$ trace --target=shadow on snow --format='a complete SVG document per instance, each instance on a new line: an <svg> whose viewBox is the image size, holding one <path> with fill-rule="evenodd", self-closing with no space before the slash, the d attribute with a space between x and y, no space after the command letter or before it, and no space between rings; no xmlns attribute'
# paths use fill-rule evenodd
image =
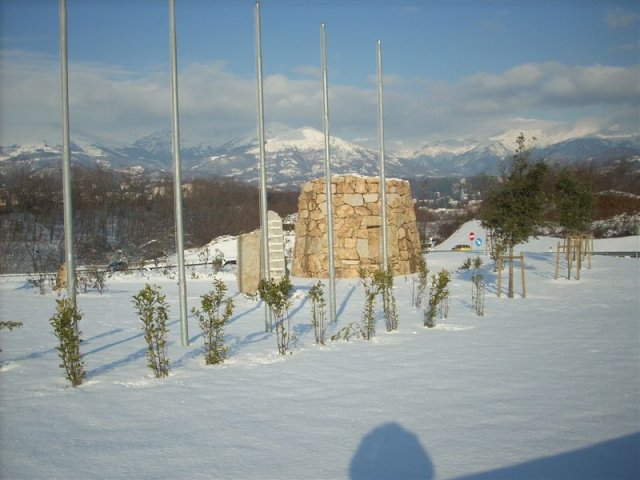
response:
<svg viewBox="0 0 640 480"><path fill-rule="evenodd" d="M587 480L613 479L620 480L640 479L640 431L632 434L602 442L586 447L484 472L479 472L454 478L456 480ZM379 425L364 436L351 460L349 468L349 476L350 480L401 479L435 479L435 467L418 437L395 422Z"/></svg>
<svg viewBox="0 0 640 480"><path fill-rule="evenodd" d="M364 436L350 463L349 476L350 480L399 479L418 479L425 480L434 478L434 467L428 455L417 436L395 422L384 424L375 428Z"/></svg>
<svg viewBox="0 0 640 480"><path fill-rule="evenodd" d="M459 477L455 480L505 480L510 479L529 480L540 479L555 480L583 480L614 479L619 480L640 478L640 431L633 434L595 444L591 446L498 469Z"/></svg>

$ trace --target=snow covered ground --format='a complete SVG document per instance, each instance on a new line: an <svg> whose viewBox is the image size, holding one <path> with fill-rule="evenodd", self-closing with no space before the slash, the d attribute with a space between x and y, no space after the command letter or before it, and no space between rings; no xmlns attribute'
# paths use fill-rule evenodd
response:
<svg viewBox="0 0 640 480"><path fill-rule="evenodd" d="M486 245L487 233L481 226L480 221L474 220L465 223L461 228L445 241L435 247L434 250L450 250L454 245L461 244L468 244L473 247L474 252L479 253L484 253ZM632 236L630 237L599 239L594 239L594 252L636 252L640 251L640 236ZM514 252L543 252L556 251L558 242L562 243L562 239L554 237L541 236L536 238L530 238L528 242L519 245L514 248ZM476 245L475 241L469 241L469 233L474 233L476 241L480 238L481 246Z"/></svg>
<svg viewBox="0 0 640 480"><path fill-rule="evenodd" d="M0 319L24 322L20 330L2 331L0 360L0 478L7 479L167 478L276 479L404 478L535 479L640 478L640 259L596 256L579 281L554 278L554 257L547 249L558 240L546 238L525 245L527 272L527 299L495 297L495 276L487 256L482 270L488 282L485 317L477 317L471 305L470 273L455 271L471 253L433 252L426 257L432 273L444 267L454 272L449 316L432 329L422 328L422 313L411 307L411 277L396 277L395 290L400 316L400 330L388 334L379 315L375 339L314 345L307 294L315 280L293 277L295 288L292 316L297 343L292 356L278 357L275 335L264 332L264 305L238 294L233 271L219 273L236 301L235 313L225 332L231 355L223 366L204 366L201 335L194 317L189 318L190 347L181 347L176 282L159 271L113 275L104 294L92 292L78 296L87 380L80 388L71 388L58 365L56 341L48 322L55 309L55 294L40 295L21 278L7 277L0 279ZM172 308L169 337L170 377L156 380L146 367L144 338L131 299L147 281L161 286ZM352 321L360 321L364 295L357 279L337 281L338 323L328 334ZM199 306L199 296L210 289L211 281L200 268L188 281L188 307ZM628 237L609 249L609 240L596 244L596 249L638 250L640 237ZM438 248L465 242L469 229L482 236L476 224L468 224ZM235 243L229 238L221 248L230 259Z"/></svg>

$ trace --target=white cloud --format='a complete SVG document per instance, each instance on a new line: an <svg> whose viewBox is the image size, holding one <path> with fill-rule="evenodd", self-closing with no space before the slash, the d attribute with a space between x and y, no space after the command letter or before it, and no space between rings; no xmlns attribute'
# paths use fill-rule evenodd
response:
<svg viewBox="0 0 640 480"><path fill-rule="evenodd" d="M502 73L477 73L454 83L404 79L397 75L385 76L385 135L388 144L419 145L427 140L453 138L474 138L482 140L513 128L522 128L529 118L528 126L543 129L552 127L564 132L606 130L614 127L623 133L636 132L638 123L639 67L616 67L603 65L569 66L556 62L519 64ZM99 138L126 142L158 130L170 128L170 87L168 70L137 73L108 65L70 64L71 133L82 131ZM233 74L224 62L186 64L179 73L181 130L199 134L213 142L227 140L254 130L256 121L256 83L254 78ZM43 132L50 132L49 138L60 139L59 64L50 58L14 51L2 53L0 68L1 138L3 144L32 136L31 140L46 138ZM322 125L322 84L316 79L294 79L282 74L265 77L265 114L267 122L280 122L293 127L310 126L320 129ZM348 140L359 139L373 148L377 143L376 85L365 88L330 83L330 116L332 133ZM587 129L580 120L596 118Z"/></svg>
<svg viewBox="0 0 640 480"><path fill-rule="evenodd" d="M558 98L568 98L575 95L576 91L576 86L571 79L564 76L554 76L547 81L543 88L543 92L551 96Z"/></svg>
<svg viewBox="0 0 640 480"><path fill-rule="evenodd" d="M557 121L533 118L512 118L510 121L510 128L490 138L493 140L501 141L504 145L515 147L515 140L520 133L523 133L527 139L531 139L535 137L535 145L539 146L543 146L560 142L570 138L574 138L596 134L603 132L603 125L600 120L592 118L584 118L579 120L574 123L562 123Z"/></svg>
<svg viewBox="0 0 640 480"><path fill-rule="evenodd" d="M400 75L394 74L387 74L383 73L383 86L389 86L402 85L404 81ZM378 78L377 74L373 74L368 76L368 82L372 84L377 84Z"/></svg>
<svg viewBox="0 0 640 480"><path fill-rule="evenodd" d="M617 8L607 14L605 18L605 21L608 27L612 29L622 29L630 27L636 24L640 21L640 16L638 13L626 11L620 8Z"/></svg>
<svg viewBox="0 0 640 480"><path fill-rule="evenodd" d="M543 70L540 65L534 64L526 64L517 66L507 71L504 76L506 81L515 88L526 88L536 84L544 75Z"/></svg>
<svg viewBox="0 0 640 480"><path fill-rule="evenodd" d="M448 86L449 96L456 103L466 105L470 102L480 104L481 108L492 110L493 101L497 101L501 105L498 109L518 109L544 106L548 108L575 106L581 107L602 104L626 103L636 101L640 95L640 86L638 82L639 66L617 67L600 65L586 66L567 66L554 61L540 64L529 64L513 68L500 75L481 73L470 76L456 84Z"/></svg>
<svg viewBox="0 0 640 480"><path fill-rule="evenodd" d="M637 42L633 42L617 45L610 48L609 51L613 53L619 53L636 52L640 51L640 41L635 41Z"/></svg>
<svg viewBox="0 0 640 480"><path fill-rule="evenodd" d="M322 74L321 68L316 66L310 65L300 65L294 68L295 72L305 76L316 78L320 78Z"/></svg>

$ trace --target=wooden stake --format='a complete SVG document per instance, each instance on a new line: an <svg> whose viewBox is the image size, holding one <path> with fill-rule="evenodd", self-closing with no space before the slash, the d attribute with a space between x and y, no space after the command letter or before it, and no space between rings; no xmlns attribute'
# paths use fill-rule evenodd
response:
<svg viewBox="0 0 640 480"><path fill-rule="evenodd" d="M501 255L498 259L497 268L498 268L497 291L497 295L499 299L501 297L501 293L502 267L502 257Z"/></svg>
<svg viewBox="0 0 640 480"><path fill-rule="evenodd" d="M566 245L567 245L566 249L567 253L567 258L568 278L570 281L571 277L572 258L571 253L571 246L572 242L569 236L566 240Z"/></svg>
<svg viewBox="0 0 640 480"><path fill-rule="evenodd" d="M526 298L526 294L525 275L524 254L520 252L521 270L521 277L523 293L523 298Z"/></svg>
<svg viewBox="0 0 640 480"><path fill-rule="evenodd" d="M577 272L577 280L580 280L580 275L582 264L582 239L579 239L576 241L577 245L577 262L576 266Z"/></svg>

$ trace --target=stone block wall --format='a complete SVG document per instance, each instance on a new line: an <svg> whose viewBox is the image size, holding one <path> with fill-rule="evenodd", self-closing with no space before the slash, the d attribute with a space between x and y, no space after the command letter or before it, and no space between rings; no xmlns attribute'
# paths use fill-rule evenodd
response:
<svg viewBox="0 0 640 480"><path fill-rule="evenodd" d="M380 177L365 177L353 175L332 177L335 276L339 278L357 277L360 266L368 270L379 270L381 253L381 233L382 229ZM327 224L326 220L327 202L324 178L303 183L298 204L298 218L295 230L295 242L292 266L292 275L301 277L328 278L327 233ZM394 275L409 274L417 271L416 257L421 253L421 249L410 185L407 181L396 179L386 179L387 215L387 243L390 268Z"/></svg>

